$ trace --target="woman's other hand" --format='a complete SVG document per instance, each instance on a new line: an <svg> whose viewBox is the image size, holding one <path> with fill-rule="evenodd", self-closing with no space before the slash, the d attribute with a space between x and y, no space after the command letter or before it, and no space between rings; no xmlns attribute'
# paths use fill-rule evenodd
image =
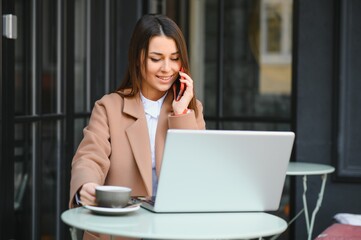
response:
<svg viewBox="0 0 361 240"><path fill-rule="evenodd" d="M99 184L93 183L85 183L82 187L79 192L80 201L82 205L96 205L96 203L95 188L100 185Z"/></svg>

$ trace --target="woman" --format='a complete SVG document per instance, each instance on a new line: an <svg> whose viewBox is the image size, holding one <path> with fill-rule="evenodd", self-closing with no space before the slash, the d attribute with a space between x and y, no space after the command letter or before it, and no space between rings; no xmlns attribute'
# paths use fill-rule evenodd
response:
<svg viewBox="0 0 361 240"><path fill-rule="evenodd" d="M128 67L125 78L116 92L106 95L95 103L88 126L83 130L84 136L73 159L72 164L69 207L74 207L80 204L87 205L95 204L95 187L99 185L119 185L131 188L133 196L150 196L156 194L157 178L159 176L166 133L168 128L187 129L205 129L201 103L195 97L193 86L193 80L188 73L189 66L186 46L184 38L178 26L166 16L149 14L144 16L137 22L130 42L128 60ZM185 91L179 100L175 100L172 84L179 78L185 86ZM179 71L182 67L184 72Z"/></svg>

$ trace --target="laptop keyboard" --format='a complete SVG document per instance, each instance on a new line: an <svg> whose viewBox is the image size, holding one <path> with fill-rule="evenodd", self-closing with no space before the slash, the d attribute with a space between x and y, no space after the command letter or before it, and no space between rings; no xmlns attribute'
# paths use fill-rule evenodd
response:
<svg viewBox="0 0 361 240"><path fill-rule="evenodd" d="M153 199L147 199L143 201L145 202L153 206L154 206L155 202L155 200Z"/></svg>
<svg viewBox="0 0 361 240"><path fill-rule="evenodd" d="M156 198L156 196L151 196L153 197L138 197L137 196L136 201L140 202L144 202L150 205L154 206Z"/></svg>

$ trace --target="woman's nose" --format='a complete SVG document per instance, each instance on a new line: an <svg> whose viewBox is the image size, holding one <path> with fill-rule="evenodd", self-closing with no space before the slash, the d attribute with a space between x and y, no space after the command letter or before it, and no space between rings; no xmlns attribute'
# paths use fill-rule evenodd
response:
<svg viewBox="0 0 361 240"><path fill-rule="evenodd" d="M164 62L163 62L161 70L166 72L170 70L171 66L170 68L170 61L168 60L164 60Z"/></svg>

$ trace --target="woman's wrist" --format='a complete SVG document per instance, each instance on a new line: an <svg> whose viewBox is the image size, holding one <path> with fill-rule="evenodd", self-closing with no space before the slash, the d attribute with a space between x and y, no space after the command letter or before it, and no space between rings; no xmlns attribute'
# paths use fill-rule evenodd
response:
<svg viewBox="0 0 361 240"><path fill-rule="evenodd" d="M190 111L187 107L186 110L185 108L182 112L178 112L174 111L174 115L176 116L186 114Z"/></svg>

